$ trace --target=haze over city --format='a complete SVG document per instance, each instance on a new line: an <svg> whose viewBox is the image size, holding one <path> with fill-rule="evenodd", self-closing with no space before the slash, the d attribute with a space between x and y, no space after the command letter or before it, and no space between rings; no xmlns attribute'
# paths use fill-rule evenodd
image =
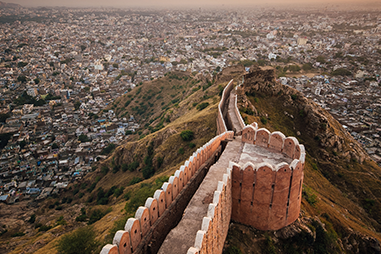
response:
<svg viewBox="0 0 381 254"><path fill-rule="evenodd" d="M353 4L357 5L359 4L363 5L368 4L379 5L378 1L370 0L372 1L346 0L336 0L332 1L328 0L312 0L308 1L300 0L287 0L289 1L275 0L262 1L256 0L209 0L205 1L201 0L188 1L184 0L162 0L158 1L154 0L144 0L140 1L124 0L112 0L108 1L98 0L85 0L81 1L71 0L64 1L56 0L11 0L7 2L22 5L26 7L45 6L57 6L80 7L135 7L139 6L144 7L162 7L191 7L212 6L216 7L227 6L254 6L256 5L269 6L273 5L274 7L278 6L299 5L322 5L326 4L333 5L340 5L344 7Z"/></svg>

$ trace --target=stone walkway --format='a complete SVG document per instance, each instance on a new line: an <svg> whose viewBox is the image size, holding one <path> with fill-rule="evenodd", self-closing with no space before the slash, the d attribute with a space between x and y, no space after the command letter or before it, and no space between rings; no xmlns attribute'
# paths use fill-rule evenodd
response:
<svg viewBox="0 0 381 254"><path fill-rule="evenodd" d="M232 122L233 129L233 131L235 127L235 133L238 133L242 131L242 128L239 123L239 120L236 114L235 113L235 91L233 88L233 90L230 94L228 110L228 114Z"/></svg>
<svg viewBox="0 0 381 254"><path fill-rule="evenodd" d="M211 167L200 186L192 198L184 212L183 217L179 223L167 236L158 253L161 254L186 254L188 249L194 245L197 231L201 229L203 217L207 216L208 206L213 200L213 196L214 192L217 188L218 181L222 181L223 176L226 172L229 165L229 161L235 162L241 166L250 161L254 164L265 162L275 165L282 162L291 163L292 159L283 154L273 150L241 142L241 136L237 137L228 143L224 151L217 162L213 165Z"/></svg>
<svg viewBox="0 0 381 254"><path fill-rule="evenodd" d="M217 188L218 181L222 181L223 177L227 170L230 161L239 162L241 152L243 145L239 136L237 139L228 143L220 158L214 165L210 167L209 171L205 178L191 200L184 212L183 218L180 222L167 236L158 253L161 254L186 254L188 249L194 245L197 231L201 229L202 221L207 214L208 206L213 200L213 196L214 192Z"/></svg>

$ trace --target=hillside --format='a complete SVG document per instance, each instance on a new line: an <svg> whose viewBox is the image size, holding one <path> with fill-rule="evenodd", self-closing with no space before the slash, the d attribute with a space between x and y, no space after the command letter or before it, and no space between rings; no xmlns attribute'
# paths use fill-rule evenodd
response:
<svg viewBox="0 0 381 254"><path fill-rule="evenodd" d="M295 89L273 82L272 70L254 75L248 75L245 80L245 84L238 90L240 111L246 123L258 122L259 128L264 127L271 131L279 130L289 136L295 136L306 148L306 159L301 216L296 223L277 232L270 232L266 233L237 224L231 226L226 247L227 253L239 253L237 249L244 253L301 253L305 252L324 253L380 253L381 227L381 194L380 190L381 169L366 154L361 147L331 115L306 98Z"/></svg>
<svg viewBox="0 0 381 254"><path fill-rule="evenodd" d="M72 232L89 224L96 234L99 245L98 252L104 243L110 243L115 232L124 227L127 217L133 216L137 207L144 204L145 200L168 179L191 154L216 135L216 126L217 106L220 99L220 93L231 78L237 77L243 73L244 69L240 66L226 69L215 76L207 78L199 74L195 76L189 73L170 73L162 78L144 83L113 102L107 110L112 109L120 116L127 117L134 115L141 127L136 133L131 133L129 137L124 143L117 147L87 175L82 180L72 183L65 192L54 196L44 201L31 203L27 213L22 211L15 216L9 215L3 223L8 224L17 224L18 228L11 228L1 236L0 247L6 253L57 253L56 246L59 239L66 233ZM185 141L180 137L180 133L185 130L193 131L193 140ZM32 222L27 222L34 214L36 219ZM26 234L14 237L19 231Z"/></svg>
<svg viewBox="0 0 381 254"><path fill-rule="evenodd" d="M13 3L8 3L0 1L0 8L20 8L21 6L21 5Z"/></svg>

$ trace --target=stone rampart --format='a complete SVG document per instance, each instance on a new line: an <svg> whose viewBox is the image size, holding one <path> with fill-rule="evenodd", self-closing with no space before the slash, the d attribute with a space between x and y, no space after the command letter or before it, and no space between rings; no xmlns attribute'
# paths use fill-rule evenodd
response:
<svg viewBox="0 0 381 254"><path fill-rule="evenodd" d="M101 254L120 253L156 253L221 254L228 231L230 220L236 221L263 230L278 230L294 222L299 216L303 178L303 171L305 159L305 150L295 137L286 137L283 133L276 131L271 133L266 129L258 127L257 122L246 126L237 107L237 97L232 91L234 87L232 79L224 90L218 107L217 128L218 135L196 151L152 197L148 198L144 206L139 207L134 217L127 220L124 230L120 230L116 233L112 244L108 244L102 248ZM216 153L221 152L221 142L226 139L230 139L223 154L215 164ZM228 127L237 131L227 131Z"/></svg>
<svg viewBox="0 0 381 254"><path fill-rule="evenodd" d="M213 201L209 204L207 214L203 219L201 229L197 231L194 246L189 248L187 252L189 254L199 254L204 253L217 254L221 254L228 231L231 217L232 205L232 195L231 166L218 182L217 188L213 195Z"/></svg>
<svg viewBox="0 0 381 254"><path fill-rule="evenodd" d="M225 132L228 131L227 124L225 121L227 110L225 110L230 94L234 87L233 80L231 80L226 86L223 91L220 102L218 106L217 126L217 133L220 134Z"/></svg>
<svg viewBox="0 0 381 254"><path fill-rule="evenodd" d="M236 115L238 119L239 125L241 128L242 130L246 125L240 113L237 103L237 96L238 95L234 94L235 99L234 102L234 110Z"/></svg>
<svg viewBox="0 0 381 254"><path fill-rule="evenodd" d="M216 179L218 186L213 195L213 202L209 204L207 213L203 219L201 228L197 232L193 246L188 249L188 254L221 254L229 225L230 219L243 224L252 226L260 230L278 230L292 223L298 218L300 209L305 153L304 146L299 144L295 137L287 137L282 133L278 131L271 133L266 129L258 129L258 124L254 123L242 129L242 152L239 163L230 162L226 174L220 179ZM265 154L265 158L260 157Z"/></svg>
<svg viewBox="0 0 381 254"><path fill-rule="evenodd" d="M298 140L294 137L287 137L282 133L278 131L271 133L266 129L250 125L245 127L242 132L242 142L263 147L275 153L282 153L293 160L290 164L284 162L274 165L268 163L248 164L242 167L233 167L232 179L233 191L233 205L232 220L240 222L244 224L249 225L261 230L278 230L294 222L299 216L303 178L303 171L305 160L305 150L303 145L299 145ZM248 214L254 214L248 221Z"/></svg>
<svg viewBox="0 0 381 254"><path fill-rule="evenodd" d="M158 236L154 239L159 239L163 240L165 236L164 228L169 231L168 225L172 224L176 225L174 215L174 211L181 218L182 211L178 207L177 203L181 203L181 207L185 208L187 203L182 202L182 195L185 195L187 189L192 181L196 180L200 183L203 177L197 177L200 170L205 167L205 163L209 161L209 165L213 164L216 151L218 151L223 140L233 138L234 133L230 130L215 137L200 148L176 171L174 175L170 177L168 182L164 183L161 188L154 193L154 196L147 199L144 206L140 206L137 210L134 218L129 218L126 223L124 229L116 232L113 240L113 244L108 244L103 247L101 253L104 254L112 254L117 253L121 254L134 253L145 253L147 245L152 244L152 240L153 236ZM197 186L193 185L193 191L197 190ZM156 251L160 245L154 248ZM188 195L192 196L194 192Z"/></svg>

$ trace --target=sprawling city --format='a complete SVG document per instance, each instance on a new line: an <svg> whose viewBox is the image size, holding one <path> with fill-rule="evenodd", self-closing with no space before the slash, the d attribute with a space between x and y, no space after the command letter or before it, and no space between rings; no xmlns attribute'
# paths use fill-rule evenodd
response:
<svg viewBox="0 0 381 254"><path fill-rule="evenodd" d="M201 80L211 80L225 68L242 64L248 74L254 66L271 66L275 71L277 82L295 89L331 114L362 147L374 162L381 166L381 18L380 5L376 3L374 8L342 6L332 4L320 7L276 8L263 6L248 8L225 9L221 8L157 9L106 8L26 7L15 4L0 3L0 203L0 215L4 210L6 219L0 221L0 236L13 228L5 223L16 223L12 226L25 227L15 220L11 220L12 207L43 202L52 197L56 197L78 183L105 161L115 148L133 139L138 139L144 129L142 118L135 115L133 111L121 113L113 102L150 82L163 78L172 72L183 72ZM39 253L38 249L15 251L18 244L25 244L26 240L12 244L12 240L7 240L8 244L2 241L0 253ZM25 225L34 217L29 214L24 216ZM34 235L32 228L19 235ZM48 243L40 241L39 245L43 246ZM12 239L19 237L13 233Z"/></svg>

